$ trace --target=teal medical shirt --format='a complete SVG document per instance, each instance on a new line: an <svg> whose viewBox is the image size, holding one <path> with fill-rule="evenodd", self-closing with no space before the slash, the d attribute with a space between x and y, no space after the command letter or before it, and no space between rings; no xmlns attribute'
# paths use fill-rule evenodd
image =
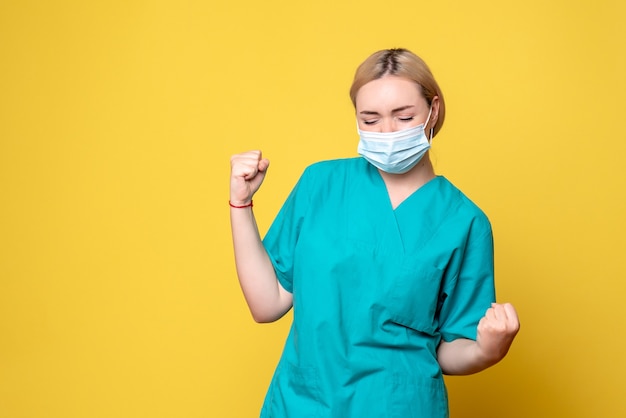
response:
<svg viewBox="0 0 626 418"><path fill-rule="evenodd" d="M393 210L380 172L361 158L320 162L308 167L289 196L263 240L282 286L293 294L293 323L260 415L269 418L296 417L373 418L377 417L436 418L448 416L447 395L435 350L442 338L447 341L462 338L475 339L477 323L495 299L493 277L493 244L490 224L484 213L446 179L438 175L414 193Z"/></svg>

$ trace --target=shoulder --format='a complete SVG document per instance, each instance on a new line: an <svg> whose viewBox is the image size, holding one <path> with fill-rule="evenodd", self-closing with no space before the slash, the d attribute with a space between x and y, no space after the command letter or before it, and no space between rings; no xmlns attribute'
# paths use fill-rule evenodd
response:
<svg viewBox="0 0 626 418"><path fill-rule="evenodd" d="M463 192L446 178L442 176L438 176L439 186L439 191L444 199L447 200L451 212L449 215L453 218L458 218L471 223L473 228L487 232L491 232L491 225L488 217L482 209Z"/></svg>
<svg viewBox="0 0 626 418"><path fill-rule="evenodd" d="M367 163L363 158L356 157L343 159L325 160L313 163L305 168L296 185L293 192L300 194L305 194L311 196L322 193L327 194L331 192L336 192L352 178L356 177L361 173L365 172Z"/></svg>
<svg viewBox="0 0 626 418"><path fill-rule="evenodd" d="M330 182L337 183L340 179L361 174L366 172L368 163L362 157L356 157L352 158L338 159L320 161L309 165L304 171L301 179L310 184L324 184Z"/></svg>
<svg viewBox="0 0 626 418"><path fill-rule="evenodd" d="M364 169L367 163L363 158L357 157L350 158L327 160L317 162L310 165L305 169L305 173L310 174L316 174L341 173L352 172Z"/></svg>

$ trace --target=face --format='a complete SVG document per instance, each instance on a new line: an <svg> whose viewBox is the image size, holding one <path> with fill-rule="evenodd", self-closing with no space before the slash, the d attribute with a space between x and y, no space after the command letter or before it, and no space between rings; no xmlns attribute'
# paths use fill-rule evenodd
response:
<svg viewBox="0 0 626 418"><path fill-rule="evenodd" d="M430 109L417 84L411 80L395 76L385 76L379 79L374 80L362 86L359 90L356 97L356 113L359 129L364 131L387 132L393 132L411 128L426 122ZM432 113L428 124L425 128L427 133L435 125L437 118L438 100L436 96L432 102Z"/></svg>

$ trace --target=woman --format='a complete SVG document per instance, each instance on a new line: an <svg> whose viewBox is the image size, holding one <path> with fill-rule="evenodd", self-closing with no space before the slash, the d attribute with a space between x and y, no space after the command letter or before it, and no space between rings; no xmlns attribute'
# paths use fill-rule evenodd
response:
<svg viewBox="0 0 626 418"><path fill-rule="evenodd" d="M448 402L442 374L472 374L495 364L505 356L520 326L513 306L494 303L492 231L485 214L442 176L435 175L428 151L431 141L443 125L445 106L442 94L425 62L406 49L377 51L358 67L350 93L355 108L360 139L357 151L362 157L321 162L307 168L262 241L252 211L252 198L264 179L270 162L256 150L231 157L231 221L237 272L245 298L256 322L277 321L293 306L293 324L262 409L261 417L448 417Z"/></svg>

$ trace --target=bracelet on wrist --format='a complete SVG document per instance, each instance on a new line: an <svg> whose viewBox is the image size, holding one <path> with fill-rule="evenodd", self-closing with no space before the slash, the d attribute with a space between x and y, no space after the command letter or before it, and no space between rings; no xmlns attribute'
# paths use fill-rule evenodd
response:
<svg viewBox="0 0 626 418"><path fill-rule="evenodd" d="M232 204L229 200L229 206L233 208L242 208L253 207L253 202L251 199L250 203L249 203L245 205L236 205Z"/></svg>

